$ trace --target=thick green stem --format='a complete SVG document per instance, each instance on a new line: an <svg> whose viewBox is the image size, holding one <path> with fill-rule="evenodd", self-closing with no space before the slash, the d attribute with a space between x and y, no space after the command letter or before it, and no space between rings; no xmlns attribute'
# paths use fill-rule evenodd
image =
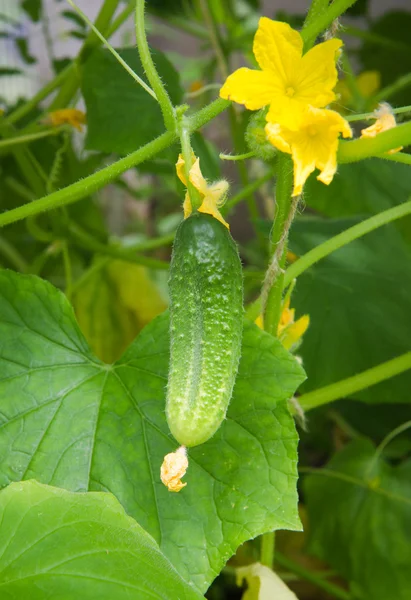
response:
<svg viewBox="0 0 411 600"><path fill-rule="evenodd" d="M390 150L403 146L408 146L411 142L411 121L380 133L373 138L361 138L348 142L341 141L339 144L337 159L338 163L347 163L359 161L370 157L377 156Z"/></svg>
<svg viewBox="0 0 411 600"><path fill-rule="evenodd" d="M170 132L165 132L161 136L127 156L91 175L49 195L22 206L0 214L0 227L60 206L71 204L95 192L118 177L124 172L146 160L170 146L177 140L177 134ZM229 102L222 100L217 100L194 115L187 122L191 133L207 123L227 108Z"/></svg>
<svg viewBox="0 0 411 600"><path fill-rule="evenodd" d="M320 244L305 254L289 267L285 273L284 286L288 286L292 281L311 266L338 249L374 230L386 224L403 217L411 213L411 200L405 203L382 212L367 219L361 222Z"/></svg>
<svg viewBox="0 0 411 600"><path fill-rule="evenodd" d="M302 395L297 399L304 411L307 411L342 398L349 398L352 394L366 389L380 382L411 369L411 351L394 359L390 360L356 375L335 383Z"/></svg>
<svg viewBox="0 0 411 600"><path fill-rule="evenodd" d="M261 542L260 559L260 563L272 569L274 560L275 544L275 532L268 532L261 536Z"/></svg>
<svg viewBox="0 0 411 600"><path fill-rule="evenodd" d="M270 253L272 257L271 262L267 271L262 291L262 306L264 313L264 329L276 337L281 311L283 284L283 270L285 263L288 232L293 215L289 220L291 208L296 209L296 204L292 204L291 197L293 182L293 173L292 160L288 154L279 154L277 166L277 178L275 198L276 206L274 222L270 240Z"/></svg>
<svg viewBox="0 0 411 600"><path fill-rule="evenodd" d="M334 0L326 10L317 15L316 19L309 24L301 31L301 35L304 41L304 50L307 51L313 46L318 35L327 29L332 23L336 19L342 15L350 6L354 4L356 0Z"/></svg>
<svg viewBox="0 0 411 600"><path fill-rule="evenodd" d="M333 596L342 600L351 600L351 594L342 588L333 584L322 577L318 572L314 572L291 560L278 552L275 552L275 562L289 571L297 575L301 578L312 583L332 596Z"/></svg>
<svg viewBox="0 0 411 600"><path fill-rule="evenodd" d="M165 127L170 131L175 131L176 122L175 111L167 92L153 62L146 36L145 27L145 0L136 0L135 26L136 30L136 40L141 62L149 82L156 95L162 111Z"/></svg>
<svg viewBox="0 0 411 600"><path fill-rule="evenodd" d="M307 27L311 26L315 23L317 19L322 17L326 14L330 1L331 0L312 0L306 17L303 26L302 30L307 29Z"/></svg>

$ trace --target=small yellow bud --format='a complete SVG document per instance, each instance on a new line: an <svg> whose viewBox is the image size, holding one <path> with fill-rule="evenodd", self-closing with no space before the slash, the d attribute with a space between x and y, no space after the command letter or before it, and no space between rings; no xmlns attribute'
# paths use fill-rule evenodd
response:
<svg viewBox="0 0 411 600"><path fill-rule="evenodd" d="M76 109L61 109L49 113L45 119L45 123L53 126L57 126L65 124L69 124L79 131L82 131L82 127L86 122L86 116L84 112L80 110Z"/></svg>

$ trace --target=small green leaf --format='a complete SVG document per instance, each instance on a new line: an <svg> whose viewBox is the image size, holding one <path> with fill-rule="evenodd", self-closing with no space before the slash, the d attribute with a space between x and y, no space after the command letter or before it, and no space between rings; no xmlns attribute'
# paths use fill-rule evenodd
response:
<svg viewBox="0 0 411 600"><path fill-rule="evenodd" d="M12 484L0 492L0 596L8 600L42 600L49 598L92 600L128 600L178 598L189 600L198 600L203 597L182 580L151 537L126 513L114 496L106 493L87 493L79 494L40 484L34 480Z"/></svg>
<svg viewBox="0 0 411 600"><path fill-rule="evenodd" d="M350 444L333 458L327 466L335 475L323 474L308 476L305 485L310 527L309 550L334 568L350 582L351 590L354 599L390 600L408 600L411 596L411 548L409 542L409 532L411 528L411 460L407 461L396 467L391 467L382 458L375 459L375 447L368 440L360 439Z"/></svg>
<svg viewBox="0 0 411 600"><path fill-rule="evenodd" d="M189 452L190 465L185 479L187 486L178 494L169 493L160 480L160 467L165 455L178 446L170 435L165 418L165 394L169 359L168 314L160 315L144 329L116 365L104 365L93 356L74 319L72 308L63 295L49 284L35 277L1 271L0 279L0 485L31 478L75 491L100 490L112 492L127 510L158 542L162 550L182 576L203 592L220 571L225 562L244 541L270 530L301 528L297 511L297 433L286 402L304 378L301 367L276 339L249 323L245 325L240 368L227 418L213 438Z"/></svg>
<svg viewBox="0 0 411 600"><path fill-rule="evenodd" d="M88 128L86 145L89 149L126 154L149 142L164 131L162 116L158 103L130 76L106 48L95 51L82 70L82 89L86 104ZM178 73L162 52L155 51L152 56L173 103L178 104L182 99L182 90L180 86ZM145 77L136 49L128 48L118 51L120 55L141 78Z"/></svg>
<svg viewBox="0 0 411 600"><path fill-rule="evenodd" d="M297 315L310 314L310 324L299 350L308 376L304 391L316 389L354 375L409 351L410 328L411 324L409 302L411 295L411 272L410 267L411 251L393 224L372 232L340 249L315 264L298 278L296 288L291 301ZM355 224L355 219L338 219L305 218L296 220L291 233L290 250L300 255L334 235ZM409 371L361 392L353 394L352 398L368 402L409 402L409 391L411 383L411 372Z"/></svg>

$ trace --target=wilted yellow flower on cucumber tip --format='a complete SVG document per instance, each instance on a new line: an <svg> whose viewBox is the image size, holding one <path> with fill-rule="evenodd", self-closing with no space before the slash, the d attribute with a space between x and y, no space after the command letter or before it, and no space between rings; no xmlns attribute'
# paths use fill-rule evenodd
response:
<svg viewBox="0 0 411 600"><path fill-rule="evenodd" d="M189 173L189 179L191 183L198 191L202 199L202 203L198 211L203 213L210 214L228 228L230 228L218 209L224 204L229 185L227 181L222 180L209 185L201 173L200 164L200 159L193 156L194 161ZM185 162L183 157L180 153L176 166L177 175L182 183L187 187L187 181L185 171ZM188 191L186 192L183 208L184 210L184 218L187 218L192 212L192 206Z"/></svg>
<svg viewBox="0 0 411 600"><path fill-rule="evenodd" d="M160 473L162 483L167 486L168 490L172 492L178 492L188 484L181 481L181 479L186 473L188 466L188 461L186 448L184 446L180 446L175 452L167 454L164 458L161 468Z"/></svg>
<svg viewBox="0 0 411 600"><path fill-rule="evenodd" d="M336 153L337 155L339 133L342 133L343 137L352 137L352 131L347 121L337 112L325 109L319 109L308 105L303 114L303 119L297 131L289 129L277 123L267 123L265 130L269 141L276 147L283 152L291 154L294 162L294 183L293 196L301 195L304 184L308 177L317 167L320 171L317 179L328 185L332 180L337 168Z"/></svg>
<svg viewBox="0 0 411 600"><path fill-rule="evenodd" d="M262 17L254 39L253 52L261 70L240 68L228 77L220 92L220 97L244 104L249 110L256 110L270 104L267 121L280 123L289 129L299 129L301 111L309 104L317 108L325 106L337 98L333 90L337 82L338 75L336 67L336 60L342 41L338 39L333 39L317 45L303 55L303 40L299 32L291 28L288 24Z"/></svg>

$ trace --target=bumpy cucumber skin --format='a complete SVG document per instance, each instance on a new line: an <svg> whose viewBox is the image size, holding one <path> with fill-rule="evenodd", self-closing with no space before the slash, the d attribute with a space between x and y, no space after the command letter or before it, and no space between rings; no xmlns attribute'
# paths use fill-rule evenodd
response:
<svg viewBox="0 0 411 600"><path fill-rule="evenodd" d="M166 414L171 433L180 444L190 447L204 443L214 434L224 420L231 397L240 358L243 316L243 293L241 264L236 245L226 227L209 214L194 213L179 226L174 243L169 282L170 302L170 327L171 351L167 395Z"/></svg>

